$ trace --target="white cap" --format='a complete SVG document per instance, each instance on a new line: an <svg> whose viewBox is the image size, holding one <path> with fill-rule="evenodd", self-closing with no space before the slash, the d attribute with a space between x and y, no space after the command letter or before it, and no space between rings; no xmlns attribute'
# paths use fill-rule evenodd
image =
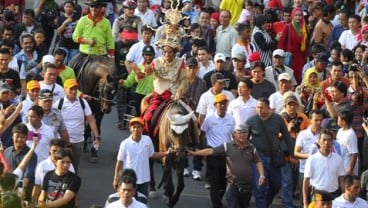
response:
<svg viewBox="0 0 368 208"><path fill-rule="evenodd" d="M226 60L226 59L225 55L221 53L217 53L214 58L214 61L217 62L219 60L221 60L225 62Z"/></svg>
<svg viewBox="0 0 368 208"><path fill-rule="evenodd" d="M284 57L285 55L285 54L284 50L280 49L276 49L275 51L274 49L272 56L274 57L275 56L279 56Z"/></svg>
<svg viewBox="0 0 368 208"><path fill-rule="evenodd" d="M291 76L287 73L283 73L278 76L278 81L285 80L291 81Z"/></svg>
<svg viewBox="0 0 368 208"><path fill-rule="evenodd" d="M54 64L54 57L51 55L46 55L44 56L43 56L42 60L42 64L46 63L50 63Z"/></svg>

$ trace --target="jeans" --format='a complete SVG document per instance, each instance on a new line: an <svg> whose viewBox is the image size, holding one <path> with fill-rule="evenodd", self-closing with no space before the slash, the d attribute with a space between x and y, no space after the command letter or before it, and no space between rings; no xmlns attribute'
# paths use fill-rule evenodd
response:
<svg viewBox="0 0 368 208"><path fill-rule="evenodd" d="M59 47L62 49L66 52L66 56L64 62L65 65L69 65L68 64L72 58L73 58L78 54L79 50L77 49L70 49L63 47Z"/></svg>
<svg viewBox="0 0 368 208"><path fill-rule="evenodd" d="M193 170L201 171L203 165L202 163L203 157L199 156L194 156L192 160L193 166ZM185 168L188 168L189 166L188 158L186 156L185 161Z"/></svg>
<svg viewBox="0 0 368 208"><path fill-rule="evenodd" d="M138 196L138 192L139 192L146 196L147 198L148 196L148 194L149 182L145 182L147 183L137 184L136 196L137 194Z"/></svg>
<svg viewBox="0 0 368 208"><path fill-rule="evenodd" d="M282 184L282 195L281 195L283 202L285 208L293 208L293 174L292 169L290 163L286 163L286 165L281 168Z"/></svg>
<svg viewBox="0 0 368 208"><path fill-rule="evenodd" d="M117 91L115 95L115 98L117 105L116 104L117 110L118 122L123 123L124 115L124 114L126 110L127 106L125 100L126 102L126 89L122 88L123 87L118 87Z"/></svg>
<svg viewBox="0 0 368 208"><path fill-rule="evenodd" d="M245 190L248 192L244 193L240 193L239 190L238 186L234 184L229 184L227 189L226 196L228 203L228 207L231 208L248 208L249 206L252 194L251 184L250 186L249 190Z"/></svg>
<svg viewBox="0 0 368 208"><path fill-rule="evenodd" d="M264 172L266 179L266 184L264 185L258 185L259 175L255 164L254 163L252 167L253 173L253 187L255 198L255 203L257 208L265 208L272 204L273 199L277 193L278 193L281 187L281 172L280 168L276 168L272 166L271 161L271 157L269 156L261 156L260 154L260 158L263 164L264 168Z"/></svg>

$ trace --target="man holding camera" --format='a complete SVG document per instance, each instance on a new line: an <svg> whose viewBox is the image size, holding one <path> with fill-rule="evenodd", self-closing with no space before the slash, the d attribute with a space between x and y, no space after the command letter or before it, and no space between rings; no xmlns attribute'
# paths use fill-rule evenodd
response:
<svg viewBox="0 0 368 208"><path fill-rule="evenodd" d="M300 105L296 97L293 92L289 91L283 94L284 109L280 114L284 121L292 140L294 147L295 145L295 141L297 136L301 130L307 129L309 125L309 121L308 117L304 114L298 111ZM281 168L282 184L282 197L285 207L293 207L293 194L298 184L298 179L299 171L298 167L299 161L294 157L290 156L286 158L287 164Z"/></svg>
<svg viewBox="0 0 368 208"><path fill-rule="evenodd" d="M323 92L328 94L329 92L329 87L336 81L342 81L346 86L350 86L350 83L348 78L344 77L342 72L343 70L343 64L340 62L333 62L331 68L330 73L330 77L327 79L321 82L320 86Z"/></svg>

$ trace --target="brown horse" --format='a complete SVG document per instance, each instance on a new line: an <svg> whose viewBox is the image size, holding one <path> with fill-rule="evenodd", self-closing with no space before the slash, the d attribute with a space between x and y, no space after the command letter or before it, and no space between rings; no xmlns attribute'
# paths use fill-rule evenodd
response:
<svg viewBox="0 0 368 208"><path fill-rule="evenodd" d="M180 195L184 188L184 178L183 174L185 163L185 159L188 147L192 147L199 144L198 129L198 124L195 118L194 113L186 104L182 100L174 101L168 105L162 113L161 118L158 124L160 126L158 138L160 152L165 152L169 150L171 152L167 157L163 159L164 172L159 188L163 183L164 187L164 194L168 207L173 207L179 199ZM174 186L172 176L172 170L176 168L177 180L177 186L174 194Z"/></svg>

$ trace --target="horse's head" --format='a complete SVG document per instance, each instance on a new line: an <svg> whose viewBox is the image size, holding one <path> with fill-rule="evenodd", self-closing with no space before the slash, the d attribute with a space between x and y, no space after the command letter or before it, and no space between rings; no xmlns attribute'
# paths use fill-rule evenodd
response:
<svg viewBox="0 0 368 208"><path fill-rule="evenodd" d="M99 92L100 95L101 109L103 113L110 113L111 111L111 104L112 106L114 95L115 97L116 90L118 87L118 78L112 77L109 74L106 78L106 80L101 86Z"/></svg>
<svg viewBox="0 0 368 208"><path fill-rule="evenodd" d="M186 149L191 142L191 138L189 130L191 129L191 127L190 123L193 117L194 112L192 111L188 113L188 112L180 103L176 102L174 102L171 107L167 112L166 117L167 121L168 121L166 125L168 130L167 135L170 141L168 142L170 143L172 148L179 150L181 152Z"/></svg>

